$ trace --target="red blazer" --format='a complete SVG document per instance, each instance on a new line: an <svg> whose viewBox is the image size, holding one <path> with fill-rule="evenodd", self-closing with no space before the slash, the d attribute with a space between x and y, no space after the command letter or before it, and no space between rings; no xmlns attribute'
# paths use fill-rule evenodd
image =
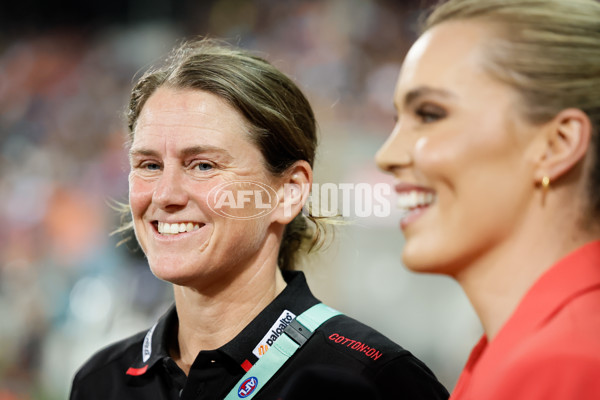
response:
<svg viewBox="0 0 600 400"><path fill-rule="evenodd" d="M473 350L452 394L451 400L555 400L560 399L577 400L600 399L600 240L585 245L558 262L538 280L526 294L515 311L490 344L484 336Z"/></svg>

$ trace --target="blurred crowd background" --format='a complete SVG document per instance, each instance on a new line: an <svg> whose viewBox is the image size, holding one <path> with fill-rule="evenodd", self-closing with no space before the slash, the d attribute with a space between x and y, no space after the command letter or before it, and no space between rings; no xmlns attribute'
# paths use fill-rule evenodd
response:
<svg viewBox="0 0 600 400"><path fill-rule="evenodd" d="M144 0L67 1L19 0L0 4L0 198L0 331L0 399L66 399L74 372L94 351L115 340L148 328L172 301L170 286L152 277L141 254L132 245L116 246L120 238L108 235L120 222L110 203L127 199L128 165L124 146L125 128L123 114L135 76L160 59L182 39L203 35L221 38L262 55L293 78L312 102L318 119L321 141L315 174L316 183L375 183L392 181L376 169L372 158L393 127L392 93L404 53L415 38L419 16L432 1L408 0L255 0ZM333 244L323 253L306 259L304 269L316 295L341 311L367 322L423 359L451 390L469 352L482 330L459 287L448 278L413 274L402 266L400 256L403 241L395 211L389 218L355 218L350 225L338 227Z"/></svg>

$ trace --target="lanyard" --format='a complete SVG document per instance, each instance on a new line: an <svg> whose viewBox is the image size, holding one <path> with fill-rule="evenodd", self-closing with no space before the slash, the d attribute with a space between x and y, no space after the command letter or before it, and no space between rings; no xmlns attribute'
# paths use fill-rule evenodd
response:
<svg viewBox="0 0 600 400"><path fill-rule="evenodd" d="M281 367L310 337L313 333L322 323L335 316L342 313L321 303L319 303L304 312L297 317L285 328L283 333L273 344L269 349L257 362L238 382L225 398L224 400L252 399L258 392L275 374Z"/></svg>

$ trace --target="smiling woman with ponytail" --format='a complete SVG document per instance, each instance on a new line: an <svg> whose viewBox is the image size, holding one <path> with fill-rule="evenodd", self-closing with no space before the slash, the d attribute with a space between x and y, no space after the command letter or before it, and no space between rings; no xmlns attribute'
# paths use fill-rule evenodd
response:
<svg viewBox="0 0 600 400"><path fill-rule="evenodd" d="M320 303L311 293L302 272L297 271L299 255L318 244L322 221L302 212L312 184L312 168L317 145L316 124L310 104L296 85L268 62L239 49L205 40L186 43L174 51L165 64L145 73L133 88L128 112L130 173L128 211L132 221L124 230L132 228L155 276L172 284L176 304L148 330L118 342L92 356L74 378L70 400L185 399L277 399L284 386L298 369L310 365L324 366L364 380L383 399L393 398L401 381L401 390L413 399L446 399L448 394L429 369L414 356L373 329ZM367 344L382 353L376 360L328 339L334 332ZM333 392L343 382L332 382ZM250 201L231 202L222 199L243 199ZM253 192L255 200L243 196Z"/></svg>

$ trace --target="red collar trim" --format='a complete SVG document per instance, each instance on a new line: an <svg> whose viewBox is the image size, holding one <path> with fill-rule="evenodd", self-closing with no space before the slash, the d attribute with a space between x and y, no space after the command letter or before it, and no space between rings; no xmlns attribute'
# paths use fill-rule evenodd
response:
<svg viewBox="0 0 600 400"><path fill-rule="evenodd" d="M126 372L127 375L135 376L139 376L144 374L147 370L148 369L148 365L146 365L141 368L136 368L130 367Z"/></svg>

